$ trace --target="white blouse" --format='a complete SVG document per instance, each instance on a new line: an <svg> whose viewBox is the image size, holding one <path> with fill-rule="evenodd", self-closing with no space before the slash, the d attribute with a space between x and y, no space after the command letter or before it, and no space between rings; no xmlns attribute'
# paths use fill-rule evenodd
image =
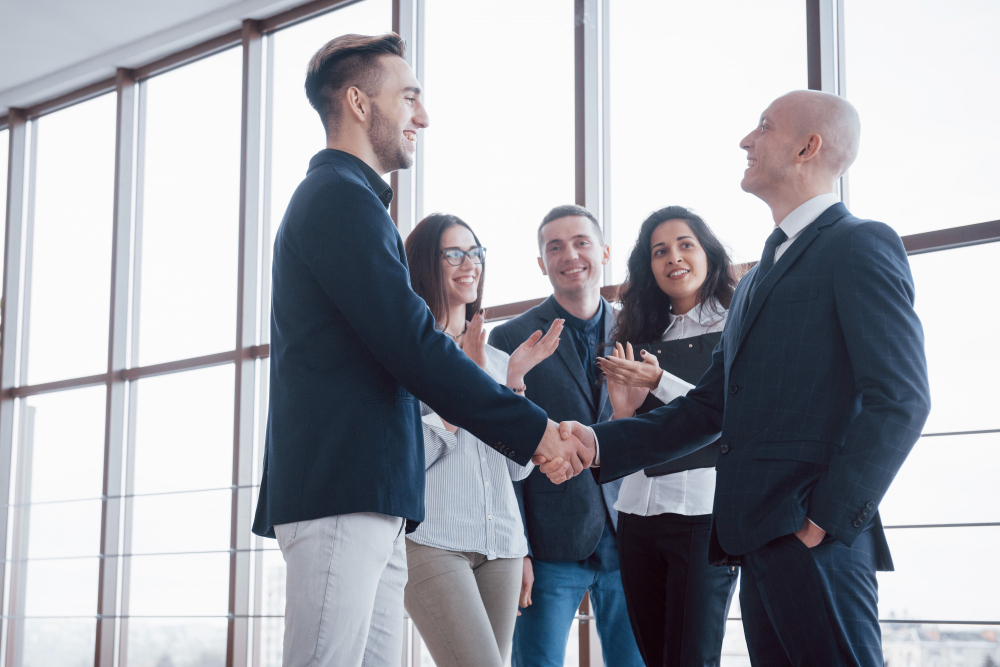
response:
<svg viewBox="0 0 1000 667"><path fill-rule="evenodd" d="M699 468L651 478L639 471L626 477L623 481L615 507L620 512L643 516L671 513L690 516L710 514L713 509L716 474L715 468ZM723 330L728 313L716 300L697 306L687 313L679 316L670 314L670 322L660 341L667 341L698 336ZM661 401L668 403L678 396L684 395L695 386L663 370L659 385L651 392Z"/></svg>
<svg viewBox="0 0 1000 667"><path fill-rule="evenodd" d="M425 519L408 538L416 543L452 551L481 553L489 559L524 557L528 551L523 525L512 483L528 476L535 465L519 466L460 427L454 434L444 428L441 418L421 402L426 468ZM487 344L486 349L486 372L501 384L505 384L509 355Z"/></svg>

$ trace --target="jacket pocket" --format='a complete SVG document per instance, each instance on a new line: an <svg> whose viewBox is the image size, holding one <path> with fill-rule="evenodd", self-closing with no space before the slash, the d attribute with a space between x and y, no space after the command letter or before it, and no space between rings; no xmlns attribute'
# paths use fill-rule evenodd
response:
<svg viewBox="0 0 1000 667"><path fill-rule="evenodd" d="M759 460L787 460L827 465L839 448L835 445L824 442L812 440L798 440L796 441L762 442L755 447L751 458Z"/></svg>
<svg viewBox="0 0 1000 667"><path fill-rule="evenodd" d="M819 294L819 289L817 285L797 285L787 290L784 290L779 293L772 293L772 302L781 303L790 303L808 301L817 299Z"/></svg>

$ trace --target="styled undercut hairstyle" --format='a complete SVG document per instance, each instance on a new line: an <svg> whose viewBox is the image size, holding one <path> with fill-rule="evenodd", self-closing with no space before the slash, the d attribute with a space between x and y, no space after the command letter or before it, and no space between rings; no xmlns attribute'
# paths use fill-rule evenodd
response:
<svg viewBox="0 0 1000 667"><path fill-rule="evenodd" d="M603 247L604 241L603 231L596 217L588 210L582 206L574 205L561 205L550 210L543 219L538 229L537 235L539 250L540 254L542 252L543 240L542 230L549 223L561 218L577 216L584 217L590 220L594 229L597 238Z"/></svg>
<svg viewBox="0 0 1000 667"><path fill-rule="evenodd" d="M611 337L612 341L624 345L628 342L635 344L645 344L658 340L670 323L671 298L659 288L652 270L652 251L651 236L659 225L669 220L682 220L688 224L705 253L707 260L707 276L698 293L698 302L702 303L714 298L725 308L729 307L735 290L736 282L727 250L701 217L683 206L669 206L651 213L640 227L638 238L627 260L627 276L618 296L621 306Z"/></svg>
<svg viewBox="0 0 1000 667"><path fill-rule="evenodd" d="M384 55L405 56L405 43L395 32L377 36L347 34L331 40L315 53L309 62L305 83L305 91L310 104L318 113L329 136L336 136L341 122L342 110L341 96L349 87L356 87L370 97L378 96L385 79L386 71L380 60Z"/></svg>
<svg viewBox="0 0 1000 667"><path fill-rule="evenodd" d="M447 327L449 323L449 313L447 291L443 273L441 240L444 232L455 225L461 225L469 230L478 246L482 245L475 233L468 224L456 216L442 213L434 213L421 220L408 235L404 245L412 289L424 300L440 327ZM477 291L477 297L474 302L466 305L466 321L471 321L473 317L481 308L486 269L484 258Z"/></svg>

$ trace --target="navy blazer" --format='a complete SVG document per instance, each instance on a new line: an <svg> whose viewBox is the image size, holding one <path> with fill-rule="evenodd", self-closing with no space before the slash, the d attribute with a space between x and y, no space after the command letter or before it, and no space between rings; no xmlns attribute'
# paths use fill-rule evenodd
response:
<svg viewBox="0 0 1000 667"><path fill-rule="evenodd" d="M613 506L617 499L621 480L599 487L591 475L579 475L559 486L552 483L536 469L524 481L513 484L524 520L530 555L534 558L549 561L578 561L586 559L595 551L604 529L607 514L617 526L617 512ZM543 409L556 421L574 420L589 424L598 414L598 422L610 419L613 409L608 399L606 385L602 386L598 406L593 406L593 393L580 359L570 342L563 340L553 355L532 369L525 377L526 396ZM554 297L550 297L546 301L492 330L489 339L491 345L510 354L536 330L547 331L553 320L559 317L554 306ZM604 299L604 341L610 340L610 332L614 322L614 309Z"/></svg>
<svg viewBox="0 0 1000 667"><path fill-rule="evenodd" d="M931 407L921 325L913 308L914 288L905 249L896 233L885 224L856 218L840 203L831 206L792 243L751 295L756 268L752 269L736 288L727 323L710 368L691 392L643 416L595 426L600 448L599 480L606 481L687 454L721 436L714 510L712 556L716 562L757 549L773 539L799 530L807 517L844 544L851 545L870 524L874 532L878 569L892 569L892 562L876 509L919 435Z"/></svg>
<svg viewBox="0 0 1000 667"><path fill-rule="evenodd" d="M465 355L447 335L435 330L434 318L422 299L412 291L401 237L385 209L393 195L387 184L364 162L344 152L325 149L312 158L307 175L293 195L276 235L273 252L269 406L262 479L253 532L273 538L273 525L356 512L376 512L408 519L410 528L423 519L425 466L419 398L449 422L459 425L516 462L526 465L541 439L548 421L542 410L493 380Z"/></svg>

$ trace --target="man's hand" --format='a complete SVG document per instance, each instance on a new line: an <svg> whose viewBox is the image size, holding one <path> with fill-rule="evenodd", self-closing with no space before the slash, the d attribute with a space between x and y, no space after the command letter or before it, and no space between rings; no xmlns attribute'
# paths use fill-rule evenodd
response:
<svg viewBox="0 0 1000 667"><path fill-rule="evenodd" d="M518 605L521 609L532 605L531 594L534 578L533 573L533 567L531 557L525 556L523 560L522 581ZM519 609L516 615L520 616L521 613Z"/></svg>
<svg viewBox="0 0 1000 667"><path fill-rule="evenodd" d="M641 351L642 361L635 360L633 349L629 342L625 348L617 342L613 356L598 358L597 363L608 379L632 387L650 389L655 389L659 383L663 372L659 367L657 358L649 352Z"/></svg>
<svg viewBox="0 0 1000 667"><path fill-rule="evenodd" d="M542 466L542 471L555 483L560 483L569 479L590 466L595 456L595 448L592 437L588 446L581 442L569 428L562 429L553 421L549 419L546 431L532 459L536 465Z"/></svg>
<svg viewBox="0 0 1000 667"><path fill-rule="evenodd" d="M515 389L524 385L524 377L531 369L554 353L559 344L560 336L565 320L561 319L554 320L547 333L543 337L541 329L535 332L511 354L508 365L507 386Z"/></svg>
<svg viewBox="0 0 1000 667"><path fill-rule="evenodd" d="M807 518L804 523L802 528L794 533L797 538L804 543L806 547L811 549L816 546L824 539L826 532Z"/></svg>
<svg viewBox="0 0 1000 667"><path fill-rule="evenodd" d="M580 452L579 456L585 467L589 467L593 462L596 452L596 443L589 428L577 422L564 422L558 426L559 437L563 442L572 444ZM558 484L565 482L580 472L575 466L569 466L557 459L540 457L536 454L533 460L543 474L546 474L553 483Z"/></svg>
<svg viewBox="0 0 1000 667"><path fill-rule="evenodd" d="M482 309L472 317L472 321L468 323L466 331L455 340L470 359L474 361L480 368L485 370L486 366L486 357L485 353L486 337L486 333L483 329L484 319L484 312Z"/></svg>

